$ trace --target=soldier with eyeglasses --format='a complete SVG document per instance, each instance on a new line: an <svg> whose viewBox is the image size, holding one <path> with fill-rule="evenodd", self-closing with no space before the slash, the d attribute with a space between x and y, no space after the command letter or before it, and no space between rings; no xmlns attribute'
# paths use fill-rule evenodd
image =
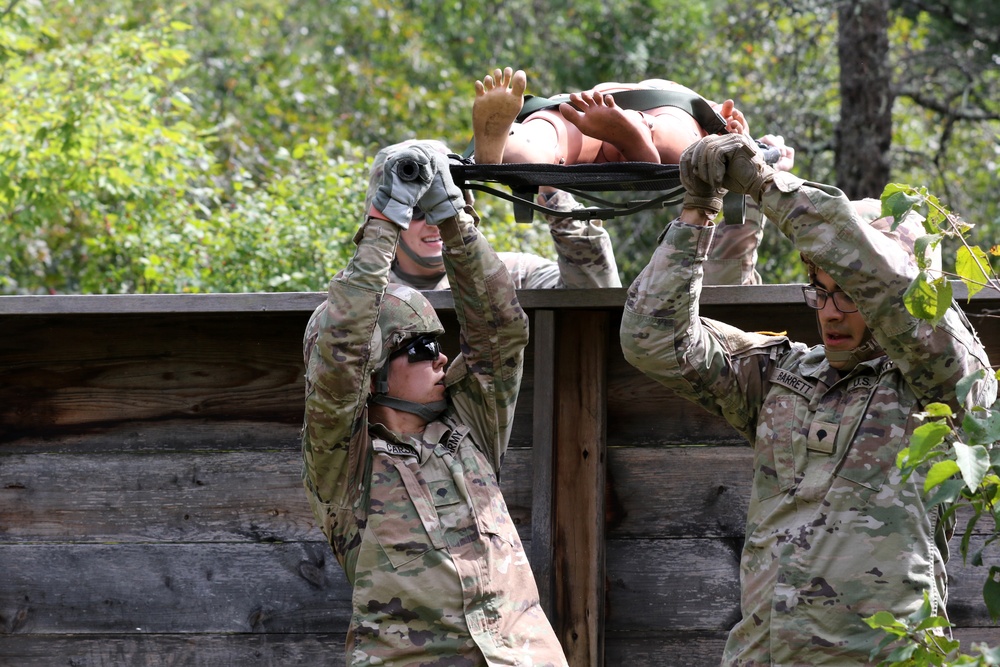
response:
<svg viewBox="0 0 1000 667"><path fill-rule="evenodd" d="M346 646L348 665L567 665L563 650L540 606L537 588L525 553L499 488L498 477L510 435L528 335L527 317L519 305L510 274L477 228L479 218L451 177L446 148L438 142L404 142L379 151L373 164L365 219L355 238L358 247L347 267L331 280L327 299L313 314L305 331L306 401L303 433L304 485L315 516L354 590ZM390 266L402 232L408 227L418 206L426 224L436 226L445 245L444 259L459 321L461 353L449 364L436 339L444 330L432 306L418 290L390 282Z"/></svg>
<svg viewBox="0 0 1000 667"><path fill-rule="evenodd" d="M904 479L895 459L921 421L915 415L932 402L944 402L957 411L993 404L998 385L981 342L959 307L953 303L936 327L909 314L902 297L919 270L914 243L923 232L919 220L907 220L893 230L892 219L876 219L832 186L808 182L765 166L753 145L738 134L704 138L684 151L679 167L688 194L682 214L668 226L650 261L628 292L620 340L627 360L680 395L727 419L753 447L753 479L741 563L741 618L729 633L722 665L874 665L888 656L878 645L884 636L862 620L882 610L903 618L920 609L926 595L934 612L945 614L947 528L925 504L922 472ZM782 336L750 333L698 315L703 268L722 194L728 189L749 195L799 250L809 272L809 285L802 290L807 306L815 310L822 343L811 347ZM956 394L958 381L978 371L965 396Z"/></svg>

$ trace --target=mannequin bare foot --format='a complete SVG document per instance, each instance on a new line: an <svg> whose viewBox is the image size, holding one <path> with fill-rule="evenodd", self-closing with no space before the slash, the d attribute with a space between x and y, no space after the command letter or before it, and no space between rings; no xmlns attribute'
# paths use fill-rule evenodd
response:
<svg viewBox="0 0 1000 667"><path fill-rule="evenodd" d="M502 162L504 150L511 127L523 105L523 97L526 86L526 74L521 70L514 72L508 67L503 72L496 68L492 76L488 75L481 81L475 82L476 94L472 111L475 153L475 159L478 164L498 164Z"/></svg>
<svg viewBox="0 0 1000 667"><path fill-rule="evenodd" d="M603 141L617 149L626 161L660 162L660 156L652 140L651 130L639 113L620 108L615 103L612 95L595 92L571 93L570 100L571 104L560 104L560 111L564 118L575 126L584 134Z"/></svg>

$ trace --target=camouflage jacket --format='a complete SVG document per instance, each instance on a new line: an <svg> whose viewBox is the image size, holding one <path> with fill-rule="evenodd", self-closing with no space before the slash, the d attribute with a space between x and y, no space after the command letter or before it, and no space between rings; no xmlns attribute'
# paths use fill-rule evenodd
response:
<svg viewBox="0 0 1000 667"><path fill-rule="evenodd" d="M762 279L756 269L757 251L763 236L763 228L766 222L758 204L749 197L745 197L745 218L743 224L728 224L720 220L716 226L714 236L706 259L703 263L703 285L745 285L762 284Z"/></svg>
<svg viewBox="0 0 1000 667"><path fill-rule="evenodd" d="M811 348L783 337L748 333L698 316L702 266L714 230L672 222L649 264L629 289L620 337L625 357L640 370L713 413L722 416L748 439L754 450L753 480L741 564L741 620L730 632L723 665L777 665L866 664L881 635L868 627L861 619L883 609L903 617L920 607L925 591L939 612L946 601L946 576L934 520L924 506L919 474L904 482L894 460L917 425L913 414L933 400L955 404L955 383L970 372L990 366L985 351L962 312L954 304L936 329L910 316L901 298L917 269L904 250L855 216L847 199L834 188L783 178L763 196L762 211L809 257L851 295L887 355L864 363L842 376L829 366L821 346ZM970 395L977 404L990 405L996 396L996 383L990 374Z"/></svg>
<svg viewBox="0 0 1000 667"><path fill-rule="evenodd" d="M327 301L314 312L305 332L306 402L303 436L304 484L315 515L353 587L353 612L347 638L348 665L566 665L562 649L540 607L531 569L496 480L510 434L528 335L526 315L519 306L508 273L479 232L470 209L441 224L447 269L453 282L461 351L447 370L448 410L419 436L402 436L368 424L366 403L372 369L369 343L398 237L397 226L369 218L351 263L330 284Z"/></svg>
<svg viewBox="0 0 1000 667"><path fill-rule="evenodd" d="M501 252L497 253L509 271L516 289L539 289L562 288L578 289L622 287L608 231L598 222L556 217L545 215L558 257L558 262L530 253L516 252ZM429 279L407 276L400 273L394 262L390 278L391 282L408 285L417 289L432 290L450 289L448 275ZM572 211L582 206L568 193L557 190L547 201L547 206L560 211Z"/></svg>

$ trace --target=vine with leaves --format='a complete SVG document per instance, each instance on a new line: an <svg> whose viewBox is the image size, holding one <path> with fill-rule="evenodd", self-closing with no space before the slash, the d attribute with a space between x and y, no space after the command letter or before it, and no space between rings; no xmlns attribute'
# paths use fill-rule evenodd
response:
<svg viewBox="0 0 1000 667"><path fill-rule="evenodd" d="M985 551L1000 539L1000 448L994 447L1000 440L1000 398L989 407L973 406L959 415L944 403L932 403L916 416L925 422L915 429L908 446L897 456L897 464L907 477L918 470L926 471L924 483L928 509L941 508L941 521L953 522L961 512L969 511L959 544L962 560L983 567ZM989 256L1000 256L1000 246L994 246L987 251L966 241L972 226L943 206L937 198L921 188L891 183L882 193L882 214L891 215L898 224L913 209L924 214L925 235L918 239L915 250L919 271L903 298L908 312L936 326L953 302L953 278L964 284L970 299L984 289L1000 293L1000 281L990 265ZM891 646L893 651L882 664L900 667L950 666L1000 666L1000 649L974 643L970 653L963 653L960 643L948 634L951 625L946 617L934 614L926 593L923 606L907 618L898 618L885 611L865 619L871 627L885 631L885 637L872 656ZM956 239L955 273L934 272L926 250L932 250L948 239ZM1000 566L990 566L983 589L984 602L994 622L1000 617ZM955 389L959 404L965 404L971 388L989 371L981 370L963 379ZM974 548L971 541L982 519L994 521L982 546ZM1000 370L993 372L1000 381Z"/></svg>

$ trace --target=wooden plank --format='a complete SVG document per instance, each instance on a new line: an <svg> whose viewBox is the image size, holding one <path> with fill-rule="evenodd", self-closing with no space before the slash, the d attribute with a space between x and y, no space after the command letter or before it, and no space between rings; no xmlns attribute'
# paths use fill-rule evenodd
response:
<svg viewBox="0 0 1000 667"><path fill-rule="evenodd" d="M739 545L731 541L678 539L674 540L609 540L607 547L607 602L606 633L627 632L645 634L658 632L675 636L692 631L727 632L739 619Z"/></svg>
<svg viewBox="0 0 1000 667"><path fill-rule="evenodd" d="M337 633L288 634L284 633L246 633L222 635L198 634L144 634L127 635L101 634L80 636L56 635L0 635L0 664L15 667L51 667L56 664L77 667L163 667L173 665L192 667L242 667L299 665L343 665L345 636Z"/></svg>
<svg viewBox="0 0 1000 667"><path fill-rule="evenodd" d="M269 544L50 544L0 545L4 574L0 579L0 635L192 633L302 632L346 632L351 606L351 589L325 542ZM699 632L726 633L739 619L738 546L726 540L609 540L607 550L606 635L652 636L677 639ZM997 632L986 611L981 592L988 569L951 564L950 615L955 626Z"/></svg>
<svg viewBox="0 0 1000 667"><path fill-rule="evenodd" d="M158 294L94 295L0 295L0 315L64 314L68 315L138 313L189 313L310 312L325 299L325 292L287 292L281 293ZM518 297L524 309L569 308L622 308L628 288L603 289L519 290ZM702 303L706 305L742 305L749 302L755 304L802 305L801 288L796 284L769 284L753 286L708 286L703 288ZM438 291L424 291L425 295L436 309L453 310L454 304L450 290ZM1000 298L987 289L973 297L971 309L997 308ZM968 292L963 283L953 280L954 297L965 307L970 307L965 301Z"/></svg>
<svg viewBox="0 0 1000 667"><path fill-rule="evenodd" d="M297 445L278 451L248 450L180 452L107 452L95 457L75 454L0 455L0 543L39 542L252 542L320 540L301 485L301 464ZM749 447L616 447L608 450L605 521L608 539L715 538L742 541L751 482L751 452ZM533 450L509 449L500 483L506 503L524 541L535 543L552 519L538 519L544 514L532 486L542 483L534 457L544 446ZM540 567L534 572L544 588L551 584L553 576Z"/></svg>
<svg viewBox="0 0 1000 667"><path fill-rule="evenodd" d="M50 454L0 457L0 535L5 543L30 542L269 542L325 539L315 527L301 482L301 460L268 452L228 453L203 453L198 454L118 455L87 456Z"/></svg>
<svg viewBox="0 0 1000 667"><path fill-rule="evenodd" d="M605 536L604 531L606 456L606 360L609 317L604 312L570 311L559 317L558 354L555 376L555 450L553 468L555 474L553 547L555 552L553 624L566 652L570 667L603 666Z"/></svg>
<svg viewBox="0 0 1000 667"><path fill-rule="evenodd" d="M554 555L552 538L553 524L553 499L554 415L556 340L556 322L553 310L535 311L531 333L534 343L534 372L533 419L531 461L532 484L529 505L531 520L531 567L538 587L541 607L548 617L552 617ZM507 497L508 508L515 497Z"/></svg>
<svg viewBox="0 0 1000 667"><path fill-rule="evenodd" d="M183 418L204 418L261 420L292 424L301 423L303 405L301 335L306 322L302 315L257 315L240 317L238 334L233 331L237 323L232 316L212 314L196 316L118 316L77 318L76 323L49 317L8 318L4 321L5 335L0 345L3 381L0 385L0 442L30 435L48 435L135 421Z"/></svg>
<svg viewBox="0 0 1000 667"><path fill-rule="evenodd" d="M52 454L99 455L113 453L151 454L176 452L193 454L230 451L259 451L282 452L297 456L301 446L301 424L262 421L190 418L137 422L127 421L111 424L90 425L74 431L43 434L25 434L12 440L0 441L0 454Z"/></svg>
<svg viewBox="0 0 1000 667"><path fill-rule="evenodd" d="M736 447L614 447L609 449L608 462L609 492L607 518L607 533L609 538L618 539L704 537L716 537L739 541L743 539L752 479L752 451L749 446Z"/></svg>
<svg viewBox="0 0 1000 667"><path fill-rule="evenodd" d="M0 634L181 633L247 633L251 632L304 633L345 633L351 613L351 590L327 543L245 544L176 544L0 545L0 560L4 565L4 576L0 578Z"/></svg>
<svg viewBox="0 0 1000 667"><path fill-rule="evenodd" d="M297 449L283 453L254 451L147 454L106 454L90 456L56 454L0 456L0 543L196 542L252 543L324 540L312 516L301 482L301 460ZM525 540L531 539L531 451L511 450L505 463L502 487L514 521Z"/></svg>
<svg viewBox="0 0 1000 667"><path fill-rule="evenodd" d="M739 619L739 563L741 544L733 540L717 539L678 539L674 540L609 540L607 550L608 592L608 610L606 632L629 632L644 635L659 633L676 636L691 631L728 631ZM953 624L962 628L996 628L989 618L982 596L982 587L988 573L988 565L1000 563L1000 555L993 555L985 567L972 567L954 559L949 565L949 615ZM983 543L981 536L973 540L974 547Z"/></svg>
<svg viewBox="0 0 1000 667"><path fill-rule="evenodd" d="M626 633L608 633L606 637L606 664L636 667L717 667L723 654L726 638L726 633L690 632L683 637L667 636L638 636ZM954 634L960 641L964 652L971 652L972 642L985 642L990 646L1000 646L1000 628L988 629L960 629Z"/></svg>
<svg viewBox="0 0 1000 667"><path fill-rule="evenodd" d="M633 667L718 667L722 656L727 636L726 632L690 631L682 635L657 633L651 636L625 632L606 632L606 645L605 660L606 664Z"/></svg>

